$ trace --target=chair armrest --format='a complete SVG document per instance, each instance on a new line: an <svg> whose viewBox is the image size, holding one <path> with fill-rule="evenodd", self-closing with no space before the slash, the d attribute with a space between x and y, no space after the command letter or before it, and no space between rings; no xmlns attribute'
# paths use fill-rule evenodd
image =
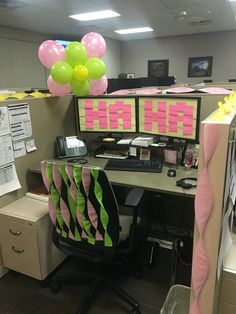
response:
<svg viewBox="0 0 236 314"><path fill-rule="evenodd" d="M124 204L125 206L136 207L140 204L141 201L144 194L144 190L140 189L131 189L126 197Z"/></svg>

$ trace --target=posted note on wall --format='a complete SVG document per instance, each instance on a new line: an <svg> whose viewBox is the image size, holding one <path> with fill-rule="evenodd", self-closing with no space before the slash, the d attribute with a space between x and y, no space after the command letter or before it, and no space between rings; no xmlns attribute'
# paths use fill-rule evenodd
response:
<svg viewBox="0 0 236 314"><path fill-rule="evenodd" d="M12 104L8 106L9 113L10 125L12 137L13 140L18 140L26 138L31 136L32 134L32 128L30 115L29 106L27 103L20 103L18 104Z"/></svg>
<svg viewBox="0 0 236 314"><path fill-rule="evenodd" d="M89 98L85 99L78 99L78 105L80 125L80 131L90 131L117 132L135 132L136 128L135 113L135 98Z"/></svg>
<svg viewBox="0 0 236 314"><path fill-rule="evenodd" d="M179 98L151 98L139 97L139 132L145 132L167 136L179 137L191 139L195 139L197 126L197 111L198 101L197 99Z"/></svg>

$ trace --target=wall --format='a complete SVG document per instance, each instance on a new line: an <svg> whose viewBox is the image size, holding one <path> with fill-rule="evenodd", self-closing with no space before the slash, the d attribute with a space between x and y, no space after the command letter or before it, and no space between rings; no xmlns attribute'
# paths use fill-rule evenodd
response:
<svg viewBox="0 0 236 314"><path fill-rule="evenodd" d="M177 76L177 83L189 82L194 83L201 81L204 79L213 79L213 81L224 81L230 78L236 78L236 64L235 59L236 43L235 39L236 31L228 31L226 32L220 32L203 34L180 36L161 38L129 41L121 43L121 72L135 73L136 78L137 77L147 76L147 66L148 60L163 59L169 59L169 75L173 75ZM213 56L212 77L198 78L187 78L188 66L188 57L198 57L200 56Z"/></svg>
<svg viewBox="0 0 236 314"><path fill-rule="evenodd" d="M46 88L46 79L48 74L46 70L39 61L37 54L39 44L46 40L54 37L46 35L22 30L8 27L0 26L0 68L1 72L0 79L0 89L28 87L39 88ZM106 39L107 49L106 54L103 59L106 65L107 71L106 75L108 78L117 76L120 72L120 43L114 40ZM79 40L77 38L73 40Z"/></svg>
<svg viewBox="0 0 236 314"><path fill-rule="evenodd" d="M104 63L105 61L106 69L106 74L107 78L117 78L118 74L121 73L121 67L120 63L121 57L121 51L120 42L113 40L109 39L106 39L105 38L107 47L105 55L103 58Z"/></svg>

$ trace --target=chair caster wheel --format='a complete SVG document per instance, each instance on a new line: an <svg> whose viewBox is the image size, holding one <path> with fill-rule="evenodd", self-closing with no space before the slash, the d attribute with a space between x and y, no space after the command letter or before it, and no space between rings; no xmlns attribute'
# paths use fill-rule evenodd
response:
<svg viewBox="0 0 236 314"><path fill-rule="evenodd" d="M131 314L141 314L141 310L140 312L139 308L134 308L131 310Z"/></svg>
<svg viewBox="0 0 236 314"><path fill-rule="evenodd" d="M42 288L48 288L50 285L50 279L47 278L39 282L39 286Z"/></svg>
<svg viewBox="0 0 236 314"><path fill-rule="evenodd" d="M53 282L50 286L51 293L52 291L54 294L58 293L61 289L62 287L57 282Z"/></svg>

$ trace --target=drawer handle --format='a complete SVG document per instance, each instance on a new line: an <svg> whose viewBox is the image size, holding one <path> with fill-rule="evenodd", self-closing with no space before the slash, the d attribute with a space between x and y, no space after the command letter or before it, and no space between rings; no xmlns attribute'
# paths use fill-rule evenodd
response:
<svg viewBox="0 0 236 314"><path fill-rule="evenodd" d="M22 233L23 232L17 231L15 232L11 229L9 229L9 231L12 235L17 236L21 235Z"/></svg>
<svg viewBox="0 0 236 314"><path fill-rule="evenodd" d="M12 249L15 253L20 254L24 252L24 250L23 249L19 249L19 250L15 248L17 247L13 246L12 245Z"/></svg>

